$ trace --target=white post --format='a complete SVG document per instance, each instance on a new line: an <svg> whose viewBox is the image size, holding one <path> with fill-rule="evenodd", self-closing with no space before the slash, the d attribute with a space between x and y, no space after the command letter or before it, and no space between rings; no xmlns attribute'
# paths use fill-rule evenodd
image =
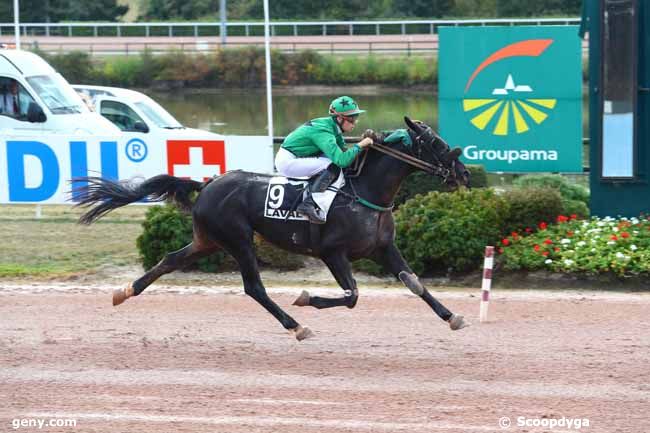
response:
<svg viewBox="0 0 650 433"><path fill-rule="evenodd" d="M35 218L37 219L41 219L42 217L42 206L39 204L37 204L35 208Z"/></svg>
<svg viewBox="0 0 650 433"><path fill-rule="evenodd" d="M265 55L266 77L267 112L267 116L268 134L272 141L274 135L273 126L272 90L271 62L270 49L269 19L269 9L268 0L264 0L264 21Z"/></svg>
<svg viewBox="0 0 650 433"><path fill-rule="evenodd" d="M15 45L17 50L21 50L20 40L20 36L19 15L19 0L14 0L14 16L15 38Z"/></svg>
<svg viewBox="0 0 650 433"><path fill-rule="evenodd" d="M490 293L494 256L494 246L486 246L484 257L484 266L482 284L482 293L480 307L480 322L486 322L488 317L488 310Z"/></svg>

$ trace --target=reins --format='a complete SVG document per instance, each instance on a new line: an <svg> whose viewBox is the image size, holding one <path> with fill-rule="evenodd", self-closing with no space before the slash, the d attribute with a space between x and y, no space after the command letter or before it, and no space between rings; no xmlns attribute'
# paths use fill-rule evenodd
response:
<svg viewBox="0 0 650 433"><path fill-rule="evenodd" d="M441 166L428 163L413 156L378 143L374 143L368 146L380 152L395 158L430 174L442 177L444 182L450 176L450 170Z"/></svg>
<svg viewBox="0 0 650 433"><path fill-rule="evenodd" d="M416 168L433 175L440 176L445 183L451 173L450 169L445 168L440 165L435 165L424 161L416 157L381 144L374 142L368 147L406 163ZM354 164L346 175L350 180L349 184L352 190L352 195L338 188L331 188L361 204L374 210L381 212L391 211L394 207L394 203L387 207L377 205L366 200L359 196L353 184L352 179L359 177L365 165L368 152L363 152L363 156L355 160Z"/></svg>

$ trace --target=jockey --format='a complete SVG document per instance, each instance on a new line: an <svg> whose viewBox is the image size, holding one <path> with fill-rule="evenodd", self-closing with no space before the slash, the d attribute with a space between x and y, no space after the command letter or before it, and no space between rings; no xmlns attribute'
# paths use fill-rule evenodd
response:
<svg viewBox="0 0 650 433"><path fill-rule="evenodd" d="M297 210L308 216L310 222L317 224L325 224L325 218L319 214L316 203L329 186L339 177L341 169L350 165L363 148L373 143L372 138L367 137L348 149L344 141L343 134L352 131L355 127L359 114L364 113L353 99L347 96L342 96L333 100L329 107L329 117L324 117L311 120L299 127L287 136L277 154L275 160L275 164L279 173L288 177L310 177L305 199L298 205Z"/></svg>

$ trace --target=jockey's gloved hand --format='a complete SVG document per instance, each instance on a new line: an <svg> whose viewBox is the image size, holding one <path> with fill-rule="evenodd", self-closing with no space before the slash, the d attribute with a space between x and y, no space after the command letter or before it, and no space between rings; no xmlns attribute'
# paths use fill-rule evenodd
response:
<svg viewBox="0 0 650 433"><path fill-rule="evenodd" d="M370 138L374 141L372 142L378 142L379 140L378 134L373 130L371 129L366 129L362 135L362 138Z"/></svg>
<svg viewBox="0 0 650 433"><path fill-rule="evenodd" d="M357 144L360 148L364 148L371 145L374 142L372 138L370 137L365 137L358 143Z"/></svg>

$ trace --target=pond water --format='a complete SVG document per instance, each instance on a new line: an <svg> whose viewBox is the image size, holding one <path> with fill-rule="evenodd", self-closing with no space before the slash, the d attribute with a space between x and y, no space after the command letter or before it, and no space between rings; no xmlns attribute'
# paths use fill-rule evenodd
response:
<svg viewBox="0 0 650 433"><path fill-rule="evenodd" d="M353 97L367 113L361 116L354 134L359 134L367 128L379 130L402 127L404 115L421 120L437 129L438 109L438 97L433 89L414 91L378 88L319 88L303 88L297 94L286 89L274 90L273 100L274 122L274 136L284 136L309 119L327 115L327 109L331 100L343 94ZM266 93L260 89L227 89L223 90L201 89L197 90L174 91L164 92L147 90L146 93L158 101L184 125L224 134L266 135ZM584 109L585 117L583 121L584 135L588 136L587 123L588 106L585 99Z"/></svg>
<svg viewBox="0 0 650 433"><path fill-rule="evenodd" d="M274 122L274 136L284 136L309 119L326 115L330 101L338 96L345 94L354 98L367 113L361 116L356 128L349 136L359 136L366 129L385 130L403 127L403 116L407 115L412 118L421 120L438 130L438 96L432 88L417 91L368 87L352 88L305 87L297 89L274 89L273 100ZM263 89L200 89L166 92L146 90L145 93L157 100L185 126L207 130L223 134L266 135L266 95ZM583 136L588 137L588 102L586 98L583 103ZM499 175L493 179L498 184L510 184L511 175ZM584 149L584 165L588 165L588 145ZM579 176L579 183L587 184L587 176Z"/></svg>

